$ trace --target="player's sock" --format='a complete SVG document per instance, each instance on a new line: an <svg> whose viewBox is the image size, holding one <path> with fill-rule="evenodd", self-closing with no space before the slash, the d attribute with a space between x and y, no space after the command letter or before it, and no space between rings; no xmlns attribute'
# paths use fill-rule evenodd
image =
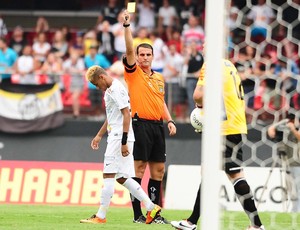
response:
<svg viewBox="0 0 300 230"><path fill-rule="evenodd" d="M245 179L246 178L240 178L233 182L235 191L240 202L242 206L249 218L253 226L261 226L262 224L260 219L258 215L257 209L254 202L254 198L250 189L250 187Z"/></svg>
<svg viewBox="0 0 300 230"><path fill-rule="evenodd" d="M110 203L112 197L114 192L115 178L107 178L103 179L103 186L100 198L100 206L96 215L98 217L102 219L106 218L106 213Z"/></svg>
<svg viewBox="0 0 300 230"><path fill-rule="evenodd" d="M138 219L142 214L143 216L141 208L140 201L137 199L131 194L131 200L134 213L134 220ZM134 177L131 179L133 179L139 184L141 184L141 178Z"/></svg>
<svg viewBox="0 0 300 230"><path fill-rule="evenodd" d="M197 223L200 217L200 204L201 188L201 184L200 184L197 194L197 196L194 204L193 211L191 215L187 220L192 223L197 225Z"/></svg>
<svg viewBox="0 0 300 230"><path fill-rule="evenodd" d="M146 193L144 191L141 186L141 185L131 178L128 178L123 184L130 192L132 195L140 201L144 203L145 206L147 211L149 211L153 209L155 205L154 204L150 199Z"/></svg>
<svg viewBox="0 0 300 230"><path fill-rule="evenodd" d="M159 203L160 201L160 197L161 185L161 181L153 180L154 179L149 179L148 186L148 194L152 202L156 204L161 204Z"/></svg>

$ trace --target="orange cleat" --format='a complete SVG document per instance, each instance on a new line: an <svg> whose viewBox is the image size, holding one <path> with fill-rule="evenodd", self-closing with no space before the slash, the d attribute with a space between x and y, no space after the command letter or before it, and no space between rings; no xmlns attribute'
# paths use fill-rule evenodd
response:
<svg viewBox="0 0 300 230"><path fill-rule="evenodd" d="M152 210L147 212L146 223L147 224L151 224L153 220L161 211L161 207L157 205L155 205L155 206Z"/></svg>
<svg viewBox="0 0 300 230"><path fill-rule="evenodd" d="M106 223L106 219L102 219L98 217L94 214L95 215L93 215L89 218L80 220L80 223L84 223L99 224L104 224Z"/></svg>

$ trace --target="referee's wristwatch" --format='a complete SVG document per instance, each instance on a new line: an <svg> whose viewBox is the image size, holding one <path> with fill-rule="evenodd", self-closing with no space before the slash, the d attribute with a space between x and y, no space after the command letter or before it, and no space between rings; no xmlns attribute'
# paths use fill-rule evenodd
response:
<svg viewBox="0 0 300 230"><path fill-rule="evenodd" d="M175 126L176 124L174 120L170 120L166 123L170 124L168 123L173 123Z"/></svg>

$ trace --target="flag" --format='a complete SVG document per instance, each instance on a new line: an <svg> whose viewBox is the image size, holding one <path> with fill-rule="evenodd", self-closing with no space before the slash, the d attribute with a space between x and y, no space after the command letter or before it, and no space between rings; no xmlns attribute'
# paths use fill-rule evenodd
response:
<svg viewBox="0 0 300 230"><path fill-rule="evenodd" d="M12 133L23 133L44 131L44 130L56 128L64 124L63 107L59 85L57 84L30 85L6 84L2 83L0 86L0 131Z"/></svg>

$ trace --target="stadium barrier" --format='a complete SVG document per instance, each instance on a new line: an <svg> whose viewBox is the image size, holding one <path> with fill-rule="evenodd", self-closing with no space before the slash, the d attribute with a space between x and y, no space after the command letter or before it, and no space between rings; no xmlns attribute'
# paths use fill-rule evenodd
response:
<svg viewBox="0 0 300 230"><path fill-rule="evenodd" d="M168 168L168 173L165 196L165 209L192 210L201 179L200 170L201 172L201 166L181 165L170 165ZM265 167L247 167L244 169L249 185L251 186L256 202L261 198L259 208L260 211L273 211L282 212L291 211L292 206L291 204L291 200L286 199L288 196L286 189L281 183L281 168L274 168L266 189L262 198L261 195L267 178L271 168ZM232 185L223 171L220 170L221 185L220 186L220 208L231 211L241 211L241 206L238 199L237 199Z"/></svg>

